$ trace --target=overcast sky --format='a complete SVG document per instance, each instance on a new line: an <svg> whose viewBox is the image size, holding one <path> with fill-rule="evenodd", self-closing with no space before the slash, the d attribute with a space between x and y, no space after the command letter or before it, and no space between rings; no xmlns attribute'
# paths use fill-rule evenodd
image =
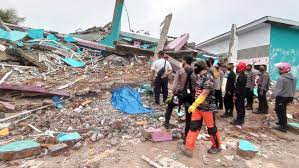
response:
<svg viewBox="0 0 299 168"><path fill-rule="evenodd" d="M159 33L160 28L160 24L168 13L174 13L169 35L176 36L185 33L190 33L192 41L200 42L230 30L231 24L235 24L242 25L259 18L266 16L274 16L299 21L299 0L125 0L133 30L148 30L153 34ZM27 17L23 25L66 33L74 32L75 30L80 28L85 29L94 26L104 25L112 20L114 6L115 0L0 0L1 8L15 8L21 16ZM127 14L124 9L122 21L122 30L128 30Z"/></svg>

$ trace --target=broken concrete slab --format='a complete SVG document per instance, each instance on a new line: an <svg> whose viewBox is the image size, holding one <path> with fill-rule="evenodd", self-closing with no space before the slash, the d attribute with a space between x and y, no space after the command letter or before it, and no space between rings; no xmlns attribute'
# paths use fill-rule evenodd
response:
<svg viewBox="0 0 299 168"><path fill-rule="evenodd" d="M56 137L58 141L58 142L63 143L65 143L69 145L70 146L71 146L75 144L80 141L81 137L79 133L78 132L74 132L72 133L58 133Z"/></svg>
<svg viewBox="0 0 299 168"><path fill-rule="evenodd" d="M74 150L78 150L84 145L80 142L77 142L73 147Z"/></svg>
<svg viewBox="0 0 299 168"><path fill-rule="evenodd" d="M49 149L49 154L52 156L57 156L61 154L64 154L64 152L67 152L69 148L67 144L63 143L58 143L60 144L56 144L52 146L51 146L47 149Z"/></svg>
<svg viewBox="0 0 299 168"><path fill-rule="evenodd" d="M161 32L160 37L156 50L155 49L154 61L158 59L158 52L163 50L167 37L167 36L171 22L172 18L172 14L168 14L165 18L165 19L161 25L163 25L162 31Z"/></svg>
<svg viewBox="0 0 299 168"><path fill-rule="evenodd" d="M40 154L41 152L41 145L35 141L31 140L24 140L20 141L16 141L5 145L0 147L0 159L3 160L8 161L18 159L35 156Z"/></svg>
<svg viewBox="0 0 299 168"><path fill-rule="evenodd" d="M291 123L288 123L289 130L294 133L297 134L299 134L299 123L293 123L295 122Z"/></svg>
<svg viewBox="0 0 299 168"><path fill-rule="evenodd" d="M0 101L0 110L7 112L8 111L6 110L11 111L15 110L15 105L8 102Z"/></svg>
<svg viewBox="0 0 299 168"><path fill-rule="evenodd" d="M35 65L39 67L41 71L46 71L48 68L44 63L39 61L39 57L38 54L32 52L28 52L24 50L17 48L12 51L14 52L10 52L14 55L21 57Z"/></svg>
<svg viewBox="0 0 299 168"><path fill-rule="evenodd" d="M247 159L251 159L251 158L255 157L256 153L258 152L257 147L250 142L245 140L240 140L238 146L237 150L237 154Z"/></svg>

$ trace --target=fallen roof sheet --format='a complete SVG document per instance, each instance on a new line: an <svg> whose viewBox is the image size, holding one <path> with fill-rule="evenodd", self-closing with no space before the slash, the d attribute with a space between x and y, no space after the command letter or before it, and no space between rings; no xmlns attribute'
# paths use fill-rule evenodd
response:
<svg viewBox="0 0 299 168"><path fill-rule="evenodd" d="M176 52L180 50L187 42L189 38L189 34L188 33L183 35L182 36L177 38L169 43L163 48L166 50L174 50L174 52Z"/></svg>
<svg viewBox="0 0 299 168"><path fill-rule="evenodd" d="M47 89L39 86L29 85L17 85L5 84L1 84L0 87L0 89L5 90L13 90L26 91L30 92L43 93L52 95L56 95L65 96L69 97L71 95L68 93L63 91L59 91L54 89Z"/></svg>

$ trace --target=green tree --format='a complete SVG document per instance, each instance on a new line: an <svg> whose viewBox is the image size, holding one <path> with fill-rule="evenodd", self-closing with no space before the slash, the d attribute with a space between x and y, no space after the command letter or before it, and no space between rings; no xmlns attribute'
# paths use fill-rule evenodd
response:
<svg viewBox="0 0 299 168"><path fill-rule="evenodd" d="M16 10L11 8L12 9L0 9L0 18L3 22L8 23L14 24L18 24L25 21L25 17L22 17L18 16L18 15Z"/></svg>

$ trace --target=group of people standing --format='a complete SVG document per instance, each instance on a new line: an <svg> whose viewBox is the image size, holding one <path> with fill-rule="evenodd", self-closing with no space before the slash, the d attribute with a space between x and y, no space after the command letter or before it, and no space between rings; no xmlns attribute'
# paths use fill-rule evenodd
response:
<svg viewBox="0 0 299 168"><path fill-rule="evenodd" d="M213 154L221 152L221 140L219 131L217 129L215 118L218 109L223 109L223 103L225 108L225 112L221 117L226 118L233 117L233 111L235 106L237 113L237 117L230 123L234 125L240 125L244 124L245 110L253 110L253 99L254 95L253 91L257 84L259 107L255 113L260 114L268 114L268 109L267 94L270 84L270 80L265 65L259 66L259 73L257 79L252 69L252 65L241 62L236 65L236 74L234 71L234 63L224 65L218 62L214 65L214 59L202 60L193 63L193 56L184 56L182 60L182 67L176 72L173 83L172 94L168 99L168 77L172 72L172 68L170 64L162 51L160 51L158 60L154 62L151 68L152 72L151 81L154 88L155 98L155 103L160 105L160 95L162 90L163 100L168 105L166 110L164 127L168 129L172 126L169 123L173 109L177 106L181 109L181 105L185 107L185 133L183 137L183 141L179 144L179 149L186 155L192 157L196 141L201 129L203 122L204 122L211 140L213 146L207 152ZM286 111L286 107L293 99L295 93L296 79L290 74L291 66L286 63L276 65L281 75L277 82L277 88L271 97L276 97L276 103L275 110L279 120L277 129L284 132L287 130ZM222 84L225 76L227 80L225 88L224 100L222 94ZM245 107L245 99L247 103Z"/></svg>

